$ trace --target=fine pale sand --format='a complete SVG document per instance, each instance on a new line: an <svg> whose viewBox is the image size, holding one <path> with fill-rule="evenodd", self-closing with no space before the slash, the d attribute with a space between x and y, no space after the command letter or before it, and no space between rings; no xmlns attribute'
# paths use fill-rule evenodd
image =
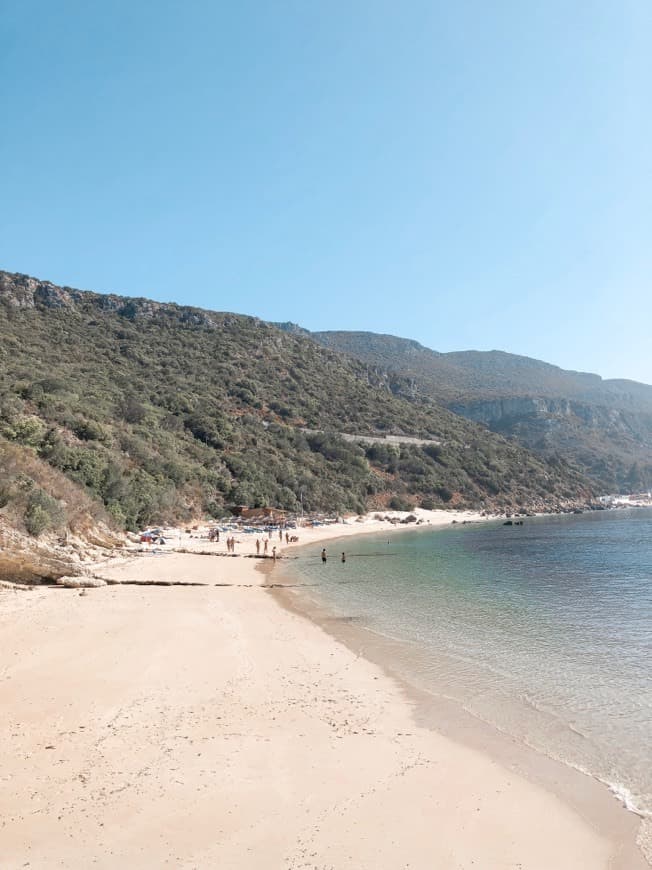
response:
<svg viewBox="0 0 652 870"><path fill-rule="evenodd" d="M566 870L645 866L623 839L635 826L613 800L613 829L481 752L417 724L404 691L377 666L361 658L310 621L281 607L261 584L270 576L255 570L258 560L171 553L141 555L99 571L106 577L124 580L196 581L210 586L108 586L88 591L40 588L28 593L0 590L0 868L200 868L348 870L462 870ZM353 524L299 532L302 543L362 530ZM225 547L185 537L182 546L223 552ZM255 553L252 539L241 536L235 553Z"/></svg>

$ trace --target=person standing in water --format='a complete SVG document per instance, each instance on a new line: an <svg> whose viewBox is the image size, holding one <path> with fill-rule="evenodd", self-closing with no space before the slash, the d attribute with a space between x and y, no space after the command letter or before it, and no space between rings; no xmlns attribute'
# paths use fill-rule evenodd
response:
<svg viewBox="0 0 652 870"><path fill-rule="evenodd" d="M327 561L326 549L324 547L321 552L321 558L323 564L324 562L324 565Z"/></svg>
<svg viewBox="0 0 652 870"><path fill-rule="evenodd" d="M344 563L346 562L346 556L345 552L342 552L341 558L341 562Z"/></svg>

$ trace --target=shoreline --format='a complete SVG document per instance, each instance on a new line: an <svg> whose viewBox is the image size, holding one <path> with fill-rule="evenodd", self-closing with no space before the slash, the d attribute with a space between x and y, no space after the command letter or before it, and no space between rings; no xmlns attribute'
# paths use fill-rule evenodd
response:
<svg viewBox="0 0 652 870"><path fill-rule="evenodd" d="M609 865L614 870L644 870L650 866L637 842L640 827L645 817L627 805L610 784L564 760L557 759L534 747L465 709L461 701L414 685L391 665L391 660L405 650L404 643L332 613L326 604L311 599L291 582L285 587L276 585L269 590L281 606L317 625L327 634L357 655L377 665L400 689L416 723L467 747L486 755L507 769L513 770L533 784L553 794L580 815L594 829L606 834L617 847ZM280 571L292 580L292 566L282 564L265 573L269 576ZM413 530L435 530L437 526L407 526ZM317 546L319 539L301 547ZM346 539L333 537L330 542ZM491 517L487 522L501 518Z"/></svg>
<svg viewBox="0 0 652 870"><path fill-rule="evenodd" d="M5 820L0 848L0 863L6 866L69 867L160 866L258 868L336 867L340 870L419 868L523 867L531 870L647 867L626 849L632 828L612 828L608 817L635 819L587 775L581 778L600 790L606 809L604 819L562 800L546 784L529 781L513 746L503 763L486 737L474 748L431 728L424 701L406 690L363 649L364 658L329 629L279 604L291 591L265 589L270 572L292 571L288 561L220 558L168 552L156 558L153 553L101 568L115 581L203 582L206 586L107 586L88 591L38 589L29 594L0 592L0 623L9 651L0 690L7 719L0 744L3 750L0 814ZM283 550L374 531L391 533L416 526L353 524L299 531L300 542ZM185 542L189 549L220 553L226 548L196 538Z"/></svg>
<svg viewBox="0 0 652 870"><path fill-rule="evenodd" d="M294 583L277 585L269 583L271 576L292 575L291 562L284 559L293 551L327 543L332 544L352 538L400 534L405 531L433 531L467 524L504 523L506 518L503 514L485 515L477 511L427 510L417 508L409 512L375 511L367 514L361 523L354 520L302 528L299 543L279 546L279 561L260 560L254 566L271 595L282 608L317 626L331 638L344 645L358 657L373 663L398 687L415 723L489 757L506 768L516 771L534 785L544 789L573 809L596 831L606 832L616 849L609 863L610 870L645 870L652 867L638 843L638 836L645 817L629 806L613 786L568 761L557 759L513 736L465 709L459 700L430 692L412 684L389 665L392 647L401 646L401 642L334 616L326 607L308 598ZM556 512L536 514L528 519L565 517ZM419 523L400 524L400 519L410 514L416 515ZM374 521L370 528L371 516L391 517L399 522ZM612 510L635 509L640 506L619 505ZM334 558L339 558L339 543Z"/></svg>

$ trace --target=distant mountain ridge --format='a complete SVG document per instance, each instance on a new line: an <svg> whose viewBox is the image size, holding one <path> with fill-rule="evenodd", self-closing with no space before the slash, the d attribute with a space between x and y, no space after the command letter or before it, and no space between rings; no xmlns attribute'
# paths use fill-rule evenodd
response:
<svg viewBox="0 0 652 870"><path fill-rule="evenodd" d="M493 391L502 395L537 395L550 398L573 398L582 401L602 402L625 408L636 402L637 407L652 411L652 386L626 379L604 379L596 374L566 370L546 362L502 351L456 351L444 353L429 349L413 340L389 335L365 332L319 331L313 332L303 331L324 346L352 354L375 364L381 363L387 368L410 376L441 374L440 391L452 396L459 390L466 398L483 398Z"/></svg>
<svg viewBox="0 0 652 870"><path fill-rule="evenodd" d="M464 351L441 353L427 348L412 340L368 332L318 331L308 334L321 345L346 354L385 371L399 394L427 396L452 411L519 441L542 456L559 455L590 476L598 487L606 491L649 489L652 485L652 386L624 379L606 380L595 374L569 371L541 361L500 351Z"/></svg>

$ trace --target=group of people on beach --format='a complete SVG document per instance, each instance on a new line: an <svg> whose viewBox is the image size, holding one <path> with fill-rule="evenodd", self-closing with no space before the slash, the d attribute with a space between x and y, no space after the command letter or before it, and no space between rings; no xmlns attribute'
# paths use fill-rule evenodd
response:
<svg viewBox="0 0 652 870"><path fill-rule="evenodd" d="M255 544L257 556L261 556L261 548L262 550L262 556L266 557L270 556L269 547L272 537L272 531L268 531L264 538L256 537ZM279 540L282 544L284 539L286 544L297 543L299 540L298 536L289 534L287 530L279 528L278 532ZM227 552L231 553L235 553L235 546L237 542L234 536L230 536L225 539ZM219 543L220 539L220 534L218 529L210 529L208 535L209 541ZM271 547L271 557L275 560L277 557L276 546Z"/></svg>
<svg viewBox="0 0 652 870"><path fill-rule="evenodd" d="M262 557L270 557L269 546L273 532L269 531L262 541L260 537L256 537L255 545L257 556L261 557L261 546L262 548ZM279 540L283 543L284 534L286 544L298 541L298 537L294 536L290 537L289 533L279 528ZM231 553L235 553L235 548L236 540L234 536L226 537L226 544L227 552ZM219 542L219 531L212 529L209 533L210 540ZM323 564L327 564L327 552L325 547L321 552L321 560ZM271 549L271 557L275 562L277 558L277 549L275 545ZM346 553L342 551L340 561L346 563Z"/></svg>

